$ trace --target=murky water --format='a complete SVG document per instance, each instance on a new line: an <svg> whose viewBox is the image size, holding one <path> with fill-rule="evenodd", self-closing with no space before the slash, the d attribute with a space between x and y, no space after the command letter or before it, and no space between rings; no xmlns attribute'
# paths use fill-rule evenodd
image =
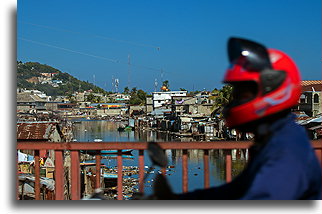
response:
<svg viewBox="0 0 322 214"><path fill-rule="evenodd" d="M174 141L169 134L152 131L133 131L119 132L117 129L121 122L102 121L87 121L85 120L74 124L74 138L80 142L93 141L96 139L100 139L107 142L134 141ZM203 188L204 184L203 171L203 150L188 150L188 181L189 191L197 189ZM174 192L178 193L182 192L182 150L167 150L166 152L170 166L174 166L174 168L167 168L167 177ZM209 159L210 167L210 186L217 186L225 182L225 164L224 157L220 151L216 150L210 150L209 153L210 161ZM123 162L124 166L138 166L138 151L133 150L131 156L124 157ZM233 174L237 174L244 166L246 160L235 160L233 163ZM101 160L108 167L117 166L115 157L106 157ZM152 173L146 182L145 192L151 193L151 187L154 177ZM151 162L145 153L145 165L150 166ZM155 169L155 173L158 173L159 169Z"/></svg>

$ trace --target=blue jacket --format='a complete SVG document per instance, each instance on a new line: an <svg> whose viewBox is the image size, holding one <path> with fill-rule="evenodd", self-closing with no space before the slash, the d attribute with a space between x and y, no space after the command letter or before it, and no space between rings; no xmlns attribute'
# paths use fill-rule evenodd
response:
<svg viewBox="0 0 322 214"><path fill-rule="evenodd" d="M283 199L287 200L294 199L321 199L321 166L310 143L304 128L294 122L294 116L291 114L286 117L274 122L269 128L272 134L268 141L263 145L250 147L250 160L244 171L231 182L221 186L192 192L179 195L179 199L234 199L254 199L252 200L266 199L270 200Z"/></svg>

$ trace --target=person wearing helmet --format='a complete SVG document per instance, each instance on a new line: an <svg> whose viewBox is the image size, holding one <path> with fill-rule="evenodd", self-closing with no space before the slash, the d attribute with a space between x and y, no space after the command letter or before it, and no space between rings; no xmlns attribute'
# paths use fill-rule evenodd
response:
<svg viewBox="0 0 322 214"><path fill-rule="evenodd" d="M245 132L251 132L255 136L253 146L249 149L250 159L244 170L232 182L216 187L175 195L168 188L168 194L162 194L163 199L274 199L321 199L321 167L312 148L305 129L293 121L295 117L291 112L291 108L297 104L301 93L300 76L299 70L291 58L281 51L267 48L259 43L240 38L230 38L228 42L228 54L230 65L224 76L224 83L230 84L233 88L232 100L224 109L224 115L227 126ZM165 184L166 180L159 176L159 182Z"/></svg>

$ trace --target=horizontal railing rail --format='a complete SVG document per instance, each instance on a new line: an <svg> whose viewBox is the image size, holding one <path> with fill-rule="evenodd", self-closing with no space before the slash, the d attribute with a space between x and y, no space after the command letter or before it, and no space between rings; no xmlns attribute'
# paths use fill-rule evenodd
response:
<svg viewBox="0 0 322 214"><path fill-rule="evenodd" d="M71 163L71 200L79 200L81 195L80 178L80 150L96 150L97 154L95 155L96 163L96 172L100 173L101 163L101 150L117 150L117 193L117 200L123 200L123 177L122 170L118 169L123 169L122 150L129 149L138 150L139 188L139 192L144 192L143 177L144 179L144 152L147 148L148 142L48 142L44 141L30 142L27 141L23 142L17 142L17 150L34 150L35 168L35 199L40 201L40 157L39 155L41 150L55 150L55 171L54 175L55 183L55 200L64 200L64 173L63 152L66 150L70 151ZM160 148L167 150L167 149L182 150L182 192L188 192L188 155L187 150L193 149L204 150L203 158L204 170L204 187L207 188L210 186L209 173L209 150L222 150L247 149L253 144L249 141L226 141L206 142L159 142ZM231 152L225 152L226 182L230 182L232 178L231 167L232 169L232 159ZM321 160L322 154L322 144L320 140L312 141L312 145L316 152L317 157ZM100 188L100 181L101 177L98 173L95 177L95 188ZM18 196L18 182L17 180L17 198Z"/></svg>

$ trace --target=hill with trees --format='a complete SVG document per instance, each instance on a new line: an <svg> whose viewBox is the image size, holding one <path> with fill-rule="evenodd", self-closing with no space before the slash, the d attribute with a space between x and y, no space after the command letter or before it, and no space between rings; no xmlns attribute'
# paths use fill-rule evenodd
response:
<svg viewBox="0 0 322 214"><path fill-rule="evenodd" d="M99 93L108 94L105 90L92 84L87 81L82 81L65 72L59 70L50 66L36 62L28 62L24 63L20 61L17 64L17 87L27 89L35 89L43 92L50 96L67 96L77 91L84 91L91 90L95 93Z"/></svg>

